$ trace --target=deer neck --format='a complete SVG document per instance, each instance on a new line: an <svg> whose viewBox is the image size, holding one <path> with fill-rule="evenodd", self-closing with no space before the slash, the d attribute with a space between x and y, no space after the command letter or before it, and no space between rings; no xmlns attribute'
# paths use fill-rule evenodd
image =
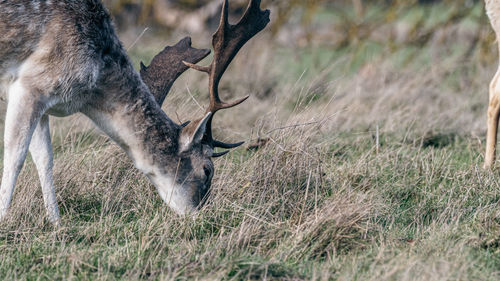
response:
<svg viewBox="0 0 500 281"><path fill-rule="evenodd" d="M147 175L156 174L158 169L169 163L171 159L164 159L170 156L173 158L177 155L178 145L178 137L181 130L180 126L175 123L167 116L156 102L143 82L139 79L134 83L128 82L133 85L130 89L124 92L118 92L119 87L108 87L108 92L99 96L95 103L83 112L87 116L131 157L136 167Z"/></svg>

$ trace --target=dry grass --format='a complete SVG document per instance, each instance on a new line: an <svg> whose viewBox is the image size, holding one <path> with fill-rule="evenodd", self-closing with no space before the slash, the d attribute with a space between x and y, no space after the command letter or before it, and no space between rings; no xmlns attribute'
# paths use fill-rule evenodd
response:
<svg viewBox="0 0 500 281"><path fill-rule="evenodd" d="M412 63L399 63L402 54L387 52L367 57L358 69L346 70L355 59L355 51L329 57L330 49L291 50L255 43L240 55L225 77L225 93L236 95L252 94L252 99L244 105L216 116L216 134L228 139L245 139L250 143L260 138L269 138L268 144L257 150L240 149L217 161L212 196L202 211L194 217L179 218L165 206L152 186L117 147L98 133L81 117L53 121L56 190L64 223L56 230L47 222L34 164L28 161L19 179L9 217L0 224L0 279L182 280L187 279L216 280L266 279L301 280L498 280L500 276L500 193L498 171L488 172L481 169L488 82L496 66L480 64L475 58L464 62L447 44L416 49ZM175 121L202 111L193 99L203 104L206 80L190 71L176 85L164 108Z"/></svg>

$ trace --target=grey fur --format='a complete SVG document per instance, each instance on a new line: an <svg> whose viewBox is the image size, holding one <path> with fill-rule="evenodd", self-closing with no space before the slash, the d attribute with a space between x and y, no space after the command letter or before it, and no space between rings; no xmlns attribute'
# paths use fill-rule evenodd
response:
<svg viewBox="0 0 500 281"><path fill-rule="evenodd" d="M129 154L136 164L155 184L159 188L164 177L175 177L176 182L183 188L181 192L185 198L186 210L195 208L208 192L213 171L213 166L210 157L211 153L199 142L192 146L190 150L180 153L179 149L183 131L182 127L172 121L162 110L132 65L114 30L109 14L99 0L49 0L21 1L0 0L0 77L9 81L18 81L30 91L29 98L43 100L47 108L33 110L36 117L44 113L59 116L66 116L80 111L91 119ZM21 74L18 66L30 62L30 68ZM133 136L124 135L123 128L133 132ZM137 150L142 153L141 159L137 159ZM7 199L5 209L11 203Z"/></svg>

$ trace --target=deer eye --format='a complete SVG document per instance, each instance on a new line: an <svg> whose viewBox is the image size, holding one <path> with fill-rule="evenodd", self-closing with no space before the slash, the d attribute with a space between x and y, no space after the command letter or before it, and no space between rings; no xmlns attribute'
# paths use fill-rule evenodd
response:
<svg viewBox="0 0 500 281"><path fill-rule="evenodd" d="M207 178L208 179L210 178L211 174L211 170L208 166L204 166L204 169L203 167L205 175Z"/></svg>

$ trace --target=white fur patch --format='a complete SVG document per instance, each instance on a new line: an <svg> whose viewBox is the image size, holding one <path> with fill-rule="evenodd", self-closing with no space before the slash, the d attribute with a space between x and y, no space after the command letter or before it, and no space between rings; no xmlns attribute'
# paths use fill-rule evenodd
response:
<svg viewBox="0 0 500 281"><path fill-rule="evenodd" d="M173 178L166 176L149 176L150 180L153 182L157 189L160 196L167 205L178 214L183 215L192 211L195 207L192 202L188 198L190 197L188 193L187 195L182 185L176 184Z"/></svg>

